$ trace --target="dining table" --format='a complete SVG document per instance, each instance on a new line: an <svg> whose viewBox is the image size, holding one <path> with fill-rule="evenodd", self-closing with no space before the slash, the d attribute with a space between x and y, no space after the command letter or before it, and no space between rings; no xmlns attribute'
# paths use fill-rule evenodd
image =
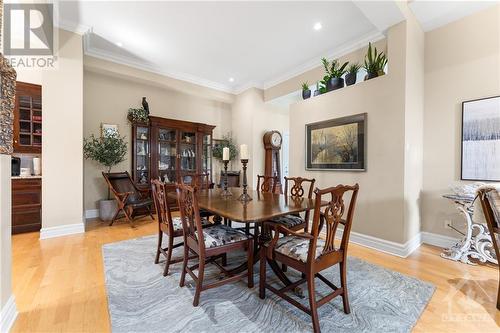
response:
<svg viewBox="0 0 500 333"><path fill-rule="evenodd" d="M259 244L270 240L271 236L267 227L259 236L263 223L274 218L290 214L296 214L315 209L315 200L303 197L293 197L277 193L262 192L251 189L246 190L253 200L247 201L237 200L243 192L243 188L236 187L227 189L233 194L229 196L221 196L221 188L201 189L197 191L198 204L199 208L214 214L214 221L220 223L223 219L225 223L237 222L244 224L243 228L248 234L253 228L254 246L254 265L260 258L258 254L259 248ZM287 286L292 283L280 268L276 261L268 259L268 264L280 280ZM246 262L229 271L235 274L247 269ZM327 205L329 202L323 201L320 206ZM175 192L169 194L173 199Z"/></svg>

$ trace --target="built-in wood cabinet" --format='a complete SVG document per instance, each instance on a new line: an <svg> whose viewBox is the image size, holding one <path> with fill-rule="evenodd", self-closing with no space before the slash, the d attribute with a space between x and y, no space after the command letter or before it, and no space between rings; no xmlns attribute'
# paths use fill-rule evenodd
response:
<svg viewBox="0 0 500 333"><path fill-rule="evenodd" d="M23 179L15 178L12 181L12 233L14 234L26 232L37 231L41 230L41 208L42 200L41 186L42 178L27 178Z"/></svg>
<svg viewBox="0 0 500 333"><path fill-rule="evenodd" d="M136 123L132 127L132 176L138 187L149 188L151 179L160 179L167 184L168 190L175 190L175 183L182 181L189 184L194 174L207 173L212 177L212 133L215 126L204 124L158 117L150 116L149 124ZM172 201L172 205L176 206L176 202Z"/></svg>
<svg viewBox="0 0 500 333"><path fill-rule="evenodd" d="M40 85L31 84L17 81L16 84L16 92L14 116L14 140L13 145L15 153L29 153L40 154L42 143L42 89Z"/></svg>

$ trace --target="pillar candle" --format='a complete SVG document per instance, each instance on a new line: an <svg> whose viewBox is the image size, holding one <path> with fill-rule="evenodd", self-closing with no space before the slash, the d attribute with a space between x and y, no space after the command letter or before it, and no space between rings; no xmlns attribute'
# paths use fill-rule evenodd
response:
<svg viewBox="0 0 500 333"><path fill-rule="evenodd" d="M240 158L243 159L249 159L248 152L248 146L246 144L242 144L240 147Z"/></svg>
<svg viewBox="0 0 500 333"><path fill-rule="evenodd" d="M223 150L223 160L225 161L229 161L230 152L228 147L224 147Z"/></svg>

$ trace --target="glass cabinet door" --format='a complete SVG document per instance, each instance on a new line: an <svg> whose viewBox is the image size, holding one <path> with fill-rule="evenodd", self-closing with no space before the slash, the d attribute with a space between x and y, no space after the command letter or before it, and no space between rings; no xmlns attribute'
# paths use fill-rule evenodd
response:
<svg viewBox="0 0 500 333"><path fill-rule="evenodd" d="M212 139L210 134L205 134L203 135L202 146L202 173L208 173L210 176L211 179L213 177L212 172Z"/></svg>
<svg viewBox="0 0 500 333"><path fill-rule="evenodd" d="M197 164L196 158L197 148L196 133L192 132L180 131L179 154L179 160L180 176L183 177L183 181L189 183L191 182L190 175L196 174L197 168ZM187 179L184 179L186 175Z"/></svg>
<svg viewBox="0 0 500 333"><path fill-rule="evenodd" d="M149 128L145 126L137 126L135 136L135 147L136 163L135 182L140 185L145 185L149 183L150 170L149 161L150 150L149 143Z"/></svg>
<svg viewBox="0 0 500 333"><path fill-rule="evenodd" d="M165 183L174 183L178 180L176 178L177 168L177 140L176 133L176 129L160 128L158 132L158 175L161 181Z"/></svg>

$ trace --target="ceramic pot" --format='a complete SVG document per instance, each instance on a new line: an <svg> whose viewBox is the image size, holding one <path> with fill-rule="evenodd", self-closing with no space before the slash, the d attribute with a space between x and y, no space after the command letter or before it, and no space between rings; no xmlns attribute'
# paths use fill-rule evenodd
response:
<svg viewBox="0 0 500 333"><path fill-rule="evenodd" d="M345 77L345 82L347 86L348 86L352 85L356 83L356 77L357 73L347 73Z"/></svg>
<svg viewBox="0 0 500 333"><path fill-rule="evenodd" d="M302 96L304 100L310 98L311 96L311 90L309 89L305 90L302 90Z"/></svg>
<svg viewBox="0 0 500 333"><path fill-rule="evenodd" d="M100 200L99 203L99 216L100 220L105 221L111 221L117 209L117 205L116 201L114 199L110 200Z"/></svg>
<svg viewBox="0 0 500 333"><path fill-rule="evenodd" d="M378 73L374 72L369 72L365 77L365 81L368 80L369 80L378 76Z"/></svg>
<svg viewBox="0 0 500 333"><path fill-rule="evenodd" d="M334 90L339 89L344 87L344 79L342 78L334 78L336 77L329 79L329 82L331 86L331 90Z"/></svg>

